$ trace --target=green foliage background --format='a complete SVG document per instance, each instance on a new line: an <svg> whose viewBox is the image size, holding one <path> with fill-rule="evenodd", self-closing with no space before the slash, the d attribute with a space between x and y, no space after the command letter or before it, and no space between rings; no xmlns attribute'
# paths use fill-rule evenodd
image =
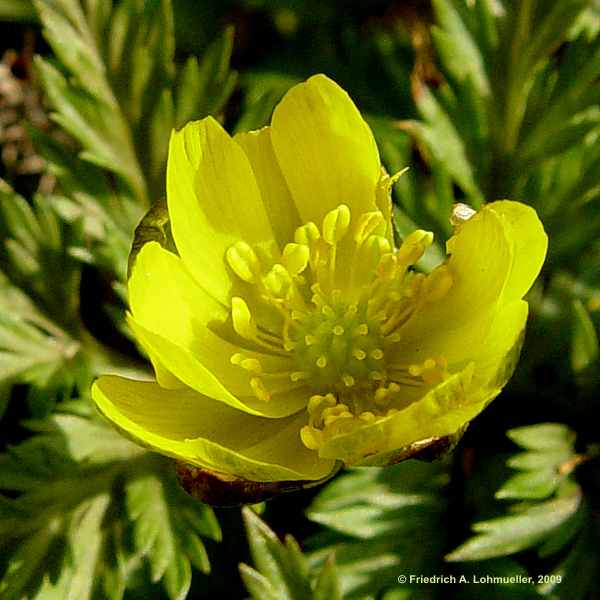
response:
<svg viewBox="0 0 600 600"><path fill-rule="evenodd" d="M377 0L359 3L307 0L0 0L0 342L0 597L4 600L242 598L277 600L486 598L591 600L599 597L600 485L598 420L592 417L599 398L600 245L600 3L596 0ZM91 380L106 369L136 376L149 368L124 324L127 260L134 228L149 207L164 196L164 172L169 130L208 114L218 115L230 131L261 127L286 89L315 72L326 72L348 90L372 126L389 173L410 165L393 192L398 236L417 226L434 230L438 241L423 269L437 262L450 229L448 216L455 201L474 205L503 197L528 202L539 212L550 238L549 258L529 298L531 314L522 360L509 387L472 425L453 455L433 464L410 461L385 469L349 470L319 489L285 496L251 509L212 509L193 500L177 487L171 463L122 439L95 414L88 397ZM515 576L517 583L460 584L460 577ZM410 576L444 575L455 580L447 584L410 581Z"/></svg>

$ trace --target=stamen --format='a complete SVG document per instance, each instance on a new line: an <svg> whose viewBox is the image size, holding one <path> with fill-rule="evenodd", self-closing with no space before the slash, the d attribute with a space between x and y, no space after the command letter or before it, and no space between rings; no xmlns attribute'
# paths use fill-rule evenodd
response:
<svg viewBox="0 0 600 600"><path fill-rule="evenodd" d="M319 450L323 443L323 433L320 429L316 429L310 426L303 426L300 432L301 441L308 449L313 450Z"/></svg>
<svg viewBox="0 0 600 600"><path fill-rule="evenodd" d="M398 260L406 265L413 265L420 259L428 246L430 246L433 241L433 233L422 230L416 230L407 236L403 242L397 253Z"/></svg>
<svg viewBox="0 0 600 600"><path fill-rule="evenodd" d="M365 351L361 349L354 349L353 351L353 355L357 360L361 361L365 359L367 355Z"/></svg>
<svg viewBox="0 0 600 600"><path fill-rule="evenodd" d="M308 379L309 376L307 372L301 371L295 371L290 374L290 379L294 382L295 382Z"/></svg>
<svg viewBox="0 0 600 600"><path fill-rule="evenodd" d="M250 381L250 385L256 396L260 400L267 402L271 399L271 395L266 389L261 379L257 377L253 377Z"/></svg>
<svg viewBox="0 0 600 600"><path fill-rule="evenodd" d="M304 339L307 346L315 345L318 341L318 337L317 337L313 335L307 334Z"/></svg>
<svg viewBox="0 0 600 600"><path fill-rule="evenodd" d="M315 241L320 238L320 231L314 222L309 222L304 225L297 228L295 232L294 238L296 243L305 245L310 247L313 243Z"/></svg>
<svg viewBox="0 0 600 600"><path fill-rule="evenodd" d="M247 304L242 298L236 297L232 297L232 318L234 330L242 337L248 340L255 341L258 336L258 331Z"/></svg>
<svg viewBox="0 0 600 600"><path fill-rule="evenodd" d="M274 298L288 300L290 298L294 285L290 274L284 266L280 264L275 264L266 276L263 281L266 289L271 293Z"/></svg>
<svg viewBox="0 0 600 600"><path fill-rule="evenodd" d="M356 327L354 331L354 335L360 336L364 336L368 335L369 331L368 325L365 323L363 323Z"/></svg>
<svg viewBox="0 0 600 600"><path fill-rule="evenodd" d="M307 268L310 255L310 251L307 245L294 243L290 243L285 246L282 257L282 261L284 266L292 276L297 276Z"/></svg>
<svg viewBox="0 0 600 600"><path fill-rule="evenodd" d="M375 348L377 349L372 350L370 354L371 357L375 360L379 360L383 359L384 355L383 351L379 348Z"/></svg>
<svg viewBox="0 0 600 600"><path fill-rule="evenodd" d="M359 246L374 233L383 234L385 230L385 220L382 213L379 211L373 211L371 212L363 213L360 217L355 231L354 238L358 246Z"/></svg>
<svg viewBox="0 0 600 600"><path fill-rule="evenodd" d="M261 272L260 262L256 254L249 244L240 240L230 247L226 253L226 258L229 265L239 278L249 283L254 283L260 278Z"/></svg>
<svg viewBox="0 0 600 600"><path fill-rule="evenodd" d="M342 239L348 230L351 218L350 210L347 205L342 204L335 209L327 213L323 220L323 237L329 244L334 245L341 239Z"/></svg>
<svg viewBox="0 0 600 600"><path fill-rule="evenodd" d="M345 374L341 377L346 387L350 387L354 386L355 382L355 379L351 375Z"/></svg>
<svg viewBox="0 0 600 600"><path fill-rule="evenodd" d="M453 284L453 278L450 271L446 265L440 265L427 276L423 284L423 298L425 302L437 302L447 295Z"/></svg>

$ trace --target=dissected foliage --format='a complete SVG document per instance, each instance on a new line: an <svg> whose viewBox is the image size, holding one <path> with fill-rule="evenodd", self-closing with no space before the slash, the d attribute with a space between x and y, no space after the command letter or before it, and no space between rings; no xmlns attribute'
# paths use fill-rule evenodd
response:
<svg viewBox="0 0 600 600"><path fill-rule="evenodd" d="M214 597L236 590L236 563L249 595L256 599L412 598L593 599L598 560L598 430L588 416L598 391L600 303L600 7L596 0L445 0L365 3L257 0L199 3L183 0L0 0L1 26L29 32L22 56L11 50L0 62L0 382L0 596L4 599L173 598ZM455 201L474 205L502 198L527 202L539 212L550 238L549 260L528 300L532 310L523 356L511 388L474 424L457 451L440 464L408 462L387 469L351 470L310 496L268 504L263 518L286 536L283 542L250 508L243 513L250 551L236 540L236 556L212 556L211 545L242 530L235 517L225 517L224 535L212 510L186 496L176 485L171 463L129 443L92 413L88 395L92 379L102 372L139 375L147 369L125 326L127 261L134 229L147 208L162 200L169 131L211 113L220 116L232 132L266 125L274 106L290 86L320 70L337 80L357 101L375 133L383 162L390 174L411 166L394 187L395 226L399 236L418 227L433 230L437 239L418 266L428 270L439 261L451 227L448 216ZM534 584L442 585L398 583L398 575L531 576ZM242 76L231 69L232 54Z"/></svg>

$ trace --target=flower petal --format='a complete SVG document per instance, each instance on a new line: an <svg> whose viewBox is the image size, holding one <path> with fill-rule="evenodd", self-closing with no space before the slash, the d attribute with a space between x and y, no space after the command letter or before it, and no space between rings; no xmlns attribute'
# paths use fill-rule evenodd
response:
<svg viewBox="0 0 600 600"><path fill-rule="evenodd" d="M452 376L431 390L420 399L394 414L369 425L363 426L347 434L332 438L318 451L322 457L342 460L349 465L356 464L368 458L370 463L375 455L389 453L408 446L416 441L442 437L456 432L472 419L484 408L486 399L478 389L473 395L471 385L474 366L472 362L462 371Z"/></svg>
<svg viewBox="0 0 600 600"><path fill-rule="evenodd" d="M280 249L294 239L294 233L296 228L301 225L299 214L275 156L271 139L271 127L265 127L259 130L235 134L234 139L243 149L250 162L274 233Z"/></svg>
<svg viewBox="0 0 600 600"><path fill-rule="evenodd" d="M474 349L479 347L488 332L505 283L509 275L512 262L511 248L503 222L494 211L483 209L464 224L453 240L453 252L446 266L453 279L452 287L441 300L425 303L400 331L402 338L396 350L396 361L401 362L421 362L428 358L443 355L450 363L462 361L473 355Z"/></svg>
<svg viewBox="0 0 600 600"><path fill-rule="evenodd" d="M547 252L548 238L534 209L522 203L510 201L497 201L487 205L486 208L501 217L505 225L508 238L512 245L513 255L513 260L511 272L503 292L503 300L508 302L522 298L529 291L541 269Z"/></svg>
<svg viewBox="0 0 600 600"><path fill-rule="evenodd" d="M159 384L170 389L181 387L180 381L199 392L251 413L276 417L287 416L303 407L309 395L291 394L273 400L267 404L255 397L249 382L249 374L231 363L230 358L241 350L220 333L228 328L223 322L228 317L228 311L197 284L179 257L164 249L157 242L150 242L142 247L135 261L129 281L129 299L132 315L128 319L129 324L153 363ZM289 370L288 359L246 350L248 357L258 358L262 364L274 371Z"/></svg>
<svg viewBox="0 0 600 600"><path fill-rule="evenodd" d="M517 363L523 341L528 312L528 303L522 300L518 300L505 306L499 311L479 353L475 357L477 366L474 378L474 384L484 386L490 389L502 389L512 375Z"/></svg>
<svg viewBox="0 0 600 600"><path fill-rule="evenodd" d="M92 396L99 410L122 431L138 442L156 451L192 464L256 481L301 480L316 480L324 477L333 469L333 461L319 459L316 453L305 448L300 440L299 431L306 418L304 413L281 420L273 420L250 416L192 391L164 390L155 383L134 381L115 376L104 376L96 381L92 389Z"/></svg>
<svg viewBox="0 0 600 600"><path fill-rule="evenodd" d="M163 248L156 242L151 242L144 245L137 256L128 283L128 294L130 308L135 320L145 328L166 337L173 342L185 348L190 348L198 344L198 337L209 324L222 324L228 317L229 311L198 284L179 257Z"/></svg>
<svg viewBox="0 0 600 600"><path fill-rule="evenodd" d="M460 372L452 376L404 409L390 417L334 439L320 450L321 456L343 460L347 463L374 466L381 466L397 460L415 442L423 450L431 442L435 444L441 439L458 433L498 395L511 376L517 363L527 316L528 304L523 301L516 301L505 307L498 313L481 349L475 358L476 362L468 365Z"/></svg>
<svg viewBox="0 0 600 600"><path fill-rule="evenodd" d="M377 209L376 200L376 189L381 173L379 154L371 130L346 92L330 79L323 75L316 75L295 86L288 91L273 113L271 134L276 156L303 221L313 221L320 225L322 219L327 212L341 204L348 205L354 215Z"/></svg>
<svg viewBox="0 0 600 600"><path fill-rule="evenodd" d="M212 295L223 303L227 303L231 283L224 259L226 250L235 242L241 240L264 247L268 251L274 239L257 184L248 160L244 152L212 117L190 123L178 132L172 132L167 169L167 200L172 232L178 251L187 267L199 283Z"/></svg>
<svg viewBox="0 0 600 600"><path fill-rule="evenodd" d="M208 364L201 362L198 354L171 342L167 339L144 328L133 319L129 317L128 322L138 341L159 364L187 386L200 393L205 394L238 410L253 415L274 418L285 417L296 412L305 406L310 393L299 384L298 387L284 394L273 395L270 401L259 400L254 394L249 384L250 378L246 372L232 364L229 359L235 352L236 348L216 336L211 339L208 347L215 354L205 350L204 357ZM265 357L265 359L277 360L277 357Z"/></svg>

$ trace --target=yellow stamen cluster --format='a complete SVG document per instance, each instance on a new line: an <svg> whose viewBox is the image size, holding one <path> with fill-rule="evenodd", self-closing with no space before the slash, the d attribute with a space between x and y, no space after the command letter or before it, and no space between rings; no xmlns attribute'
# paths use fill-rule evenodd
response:
<svg viewBox="0 0 600 600"><path fill-rule="evenodd" d="M353 223L349 207L342 205L324 216L321 228L310 221L296 230L294 242L287 244L276 262L266 269L268 261L244 241L234 244L227 253L227 262L235 274L248 285L246 298L233 297L231 307L232 321L235 332L248 342L248 353L235 353L230 361L248 372L250 387L259 399L267 401L282 393L303 389L307 396L308 425L301 432L303 443L315 450L328 438L389 415L403 405L403 386L433 386L449 376L444 357L426 358L422 364L397 365L394 349L402 340L400 329L424 302L440 300L452 286L452 278L443 266L427 276L410 270L432 242L432 234L419 230L409 235L399 249L395 249L384 235L386 222L380 211L364 213ZM263 358L257 358L253 350L260 350Z"/></svg>

